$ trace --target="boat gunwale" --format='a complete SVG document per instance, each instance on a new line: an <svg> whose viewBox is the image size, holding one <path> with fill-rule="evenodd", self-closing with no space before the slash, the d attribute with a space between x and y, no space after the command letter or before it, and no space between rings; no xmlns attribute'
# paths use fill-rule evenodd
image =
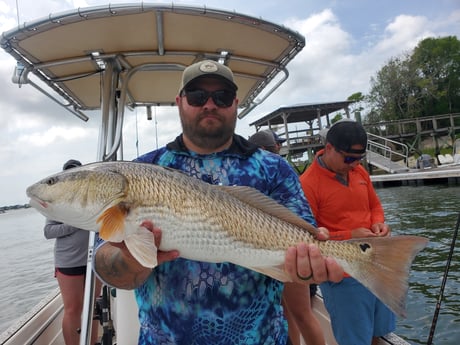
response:
<svg viewBox="0 0 460 345"><path fill-rule="evenodd" d="M21 332L30 327L30 323L42 313L48 307L52 307L51 316L47 318L47 322L41 325L39 329L35 330L31 336L28 336L29 342L26 344L33 344L40 336L59 315L63 310L63 303L58 303L57 307L52 306L53 302L61 298L59 286L54 289L43 298L31 309L19 318L4 331L0 335L0 345L14 344L15 337L21 336Z"/></svg>

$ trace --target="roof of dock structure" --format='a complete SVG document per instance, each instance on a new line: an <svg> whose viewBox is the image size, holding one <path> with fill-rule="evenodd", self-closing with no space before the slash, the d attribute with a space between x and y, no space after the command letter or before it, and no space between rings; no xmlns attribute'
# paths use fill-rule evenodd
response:
<svg viewBox="0 0 460 345"><path fill-rule="evenodd" d="M322 116L326 116L330 114L343 109L348 113L348 108L350 104L354 103L354 101L350 101L346 101L315 103L306 103L287 106L282 106L272 112L253 122L249 125L254 126L258 129L263 126L277 125L287 123L306 122L315 120ZM327 119L327 120L329 124L329 119Z"/></svg>
<svg viewBox="0 0 460 345"><path fill-rule="evenodd" d="M343 109L347 118L350 118L349 107L354 101L346 101L315 103L306 103L287 106L282 106L270 113L251 123L250 126L255 126L257 131L264 126L271 128L274 126L284 126L284 131L278 134L287 140L286 144L281 149L280 154L283 156L297 155L309 150L318 148L322 146L320 134L321 129L329 127L331 124L330 114ZM287 125L291 123L304 123L309 128L305 129L289 129ZM323 123L321 117L327 117Z"/></svg>

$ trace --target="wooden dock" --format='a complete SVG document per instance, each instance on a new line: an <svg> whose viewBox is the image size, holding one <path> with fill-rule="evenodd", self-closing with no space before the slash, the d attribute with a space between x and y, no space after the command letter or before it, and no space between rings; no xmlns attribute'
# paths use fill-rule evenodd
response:
<svg viewBox="0 0 460 345"><path fill-rule="evenodd" d="M376 188L380 187L403 186L416 186L437 184L460 185L460 164L451 164L453 165L440 166L432 168L418 169L412 169L407 172L399 173L376 175L371 175L371 180Z"/></svg>

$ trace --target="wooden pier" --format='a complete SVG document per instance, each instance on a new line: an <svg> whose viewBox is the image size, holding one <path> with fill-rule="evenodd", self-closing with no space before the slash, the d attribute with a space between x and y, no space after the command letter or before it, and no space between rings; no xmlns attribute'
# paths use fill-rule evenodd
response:
<svg viewBox="0 0 460 345"><path fill-rule="evenodd" d="M281 107L250 124L255 127L257 131L264 127L274 130L281 137L286 139L286 143L282 148L281 155L293 158L302 157L306 152L310 161L315 153L322 145L320 132L332 124L333 114L339 114L349 119L352 112L349 108L355 102L351 101L340 101L338 102L316 103L307 103ZM410 152L416 152L420 154L424 148L424 143L428 141L437 153L442 147L451 146L460 130L460 113L452 113L439 115L374 123L362 123L367 132L405 144ZM354 112L355 118L358 112Z"/></svg>
<svg viewBox="0 0 460 345"><path fill-rule="evenodd" d="M407 172L390 174L376 175L371 175L371 180L376 188L382 187L403 186L417 186L438 184L451 185L460 185L460 164L454 164L456 165L445 166L441 166L433 168L419 169L413 169Z"/></svg>
<svg viewBox="0 0 460 345"><path fill-rule="evenodd" d="M439 148L447 144L448 145L455 141L456 135L460 130L460 113L451 113L449 114L439 115L399 120L382 122L370 124L363 124L367 132L373 133L385 138L398 141L408 145L410 151L422 152L422 142L429 138L432 140L432 147L434 147L436 152L439 151Z"/></svg>
<svg viewBox="0 0 460 345"><path fill-rule="evenodd" d="M437 184L460 185L460 164L443 164L435 167L422 169L413 169L408 163L408 156L416 152L421 155L425 144L434 149L436 155L444 147L453 147L460 128L460 112L440 115L367 124L363 124L370 137L369 142L375 144L378 152L383 147L398 152L398 147L396 143L405 147L404 160L405 164L397 169L386 169L389 173L378 175L371 174L371 179L376 187L411 185L416 186L420 185ZM317 103L307 103L281 107L249 125L254 126L257 131L264 127L274 130L281 137L286 139L286 143L281 149L280 154L290 160L302 158L310 162L314 159L315 152L323 146L322 130L331 126L333 113L342 112L346 118L350 118L350 106L354 103L350 101L341 101L339 102ZM383 169L376 161L375 152L368 146L368 162L378 168ZM301 174L307 165L303 165L301 170L294 163L293 167ZM385 139L383 143L376 142L378 137ZM393 156L385 157L389 159L396 158Z"/></svg>

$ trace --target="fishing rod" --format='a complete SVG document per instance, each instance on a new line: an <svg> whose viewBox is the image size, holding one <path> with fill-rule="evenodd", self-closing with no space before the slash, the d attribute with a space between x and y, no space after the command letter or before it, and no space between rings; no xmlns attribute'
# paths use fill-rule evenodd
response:
<svg viewBox="0 0 460 345"><path fill-rule="evenodd" d="M449 271L451 261L455 247L456 237L457 239L458 232L460 225L460 212L459 212L457 220L456 226L452 240L448 257L445 270L442 281L440 291L438 298L434 315L430 332L427 343L427 345L431 345L433 338L437 322L445 287Z"/></svg>

